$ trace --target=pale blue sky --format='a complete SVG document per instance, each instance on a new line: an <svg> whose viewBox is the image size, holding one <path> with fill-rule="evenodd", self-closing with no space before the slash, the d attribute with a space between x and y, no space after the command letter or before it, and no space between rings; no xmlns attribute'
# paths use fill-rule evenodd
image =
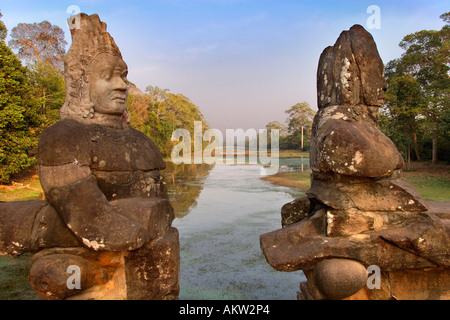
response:
<svg viewBox="0 0 450 320"><path fill-rule="evenodd" d="M200 108L212 127L220 129L261 129L271 120L285 121L284 111L298 102L306 101L316 110L316 72L319 56L326 47L334 44L340 33L355 24L361 24L373 35L384 63L400 56L403 51L397 46L405 35L424 29L439 29L444 25L438 16L450 10L449 1L417 0L410 1L360 0L321 1L285 0L153 0L148 1L64 0L43 1L33 0L0 0L0 9L3 15L3 21L10 30L20 22L31 23L46 20L63 28L70 46L70 33L66 24L67 8L71 5L77 5L85 14L97 13L108 25L108 30L117 42L129 67L129 79L143 91L148 84L169 89L174 93L181 93L188 97ZM381 29L368 30L367 20L372 15L366 11L370 5L377 5L381 11Z"/></svg>

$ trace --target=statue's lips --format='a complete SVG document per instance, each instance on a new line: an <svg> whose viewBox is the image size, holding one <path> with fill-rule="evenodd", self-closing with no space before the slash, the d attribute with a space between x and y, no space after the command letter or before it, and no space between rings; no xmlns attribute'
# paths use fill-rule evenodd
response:
<svg viewBox="0 0 450 320"><path fill-rule="evenodd" d="M121 103L125 103L127 99L126 98L125 96L115 96L111 99L114 101Z"/></svg>

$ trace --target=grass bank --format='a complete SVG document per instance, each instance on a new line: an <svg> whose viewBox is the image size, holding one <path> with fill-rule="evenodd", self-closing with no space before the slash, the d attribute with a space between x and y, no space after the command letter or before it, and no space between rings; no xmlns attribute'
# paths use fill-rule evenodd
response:
<svg viewBox="0 0 450 320"><path fill-rule="evenodd" d="M404 179L413 185L422 195L426 199L438 201L450 201L450 165L442 164L433 165L426 162L413 162L408 170L405 170L402 175Z"/></svg>
<svg viewBox="0 0 450 320"><path fill-rule="evenodd" d="M274 175L260 178L263 180L269 181L277 185L282 186L296 188L305 193L310 187L310 172L300 172L294 171L296 172L280 172Z"/></svg>
<svg viewBox="0 0 450 320"><path fill-rule="evenodd" d="M293 158L308 157L309 159L309 152L300 151L296 150L280 150L279 153L279 157L282 158Z"/></svg>
<svg viewBox="0 0 450 320"><path fill-rule="evenodd" d="M403 172L402 177L416 188L422 195L426 199L437 201L450 201L450 166L445 164L432 165L428 163L420 162L411 164L408 170ZM277 185L296 188L304 192L308 190L310 186L310 172L281 172L271 176L261 178Z"/></svg>
<svg viewBox="0 0 450 320"><path fill-rule="evenodd" d="M450 201L450 165L442 164L434 165L424 162L413 162L408 170L404 170L402 175L404 179L410 183L422 194L424 198L437 201ZM43 199L43 192L39 182L37 168L32 168L22 173L15 175L12 180L14 182L10 185L0 185L0 201L22 201ZM310 174L307 172L282 172L261 179L269 181L277 185L296 188L303 192L307 191L310 186ZM294 150L281 150L280 157L284 158L307 157L307 153Z"/></svg>
<svg viewBox="0 0 450 320"><path fill-rule="evenodd" d="M34 167L29 169L18 174L13 175L11 185L0 185L0 201L8 202L13 201L19 201L38 200L43 199L44 195L42 188L39 181L38 171L36 167Z"/></svg>
<svg viewBox="0 0 450 320"><path fill-rule="evenodd" d="M30 284L27 277L30 264L31 254L25 254L18 257L12 257L6 256L0 257L0 300L38 300L40 299L36 293L35 293Z"/></svg>

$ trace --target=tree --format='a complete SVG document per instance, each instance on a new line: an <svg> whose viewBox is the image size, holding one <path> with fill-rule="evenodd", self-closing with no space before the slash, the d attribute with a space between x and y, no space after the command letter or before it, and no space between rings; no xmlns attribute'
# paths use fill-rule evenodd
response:
<svg viewBox="0 0 450 320"><path fill-rule="evenodd" d="M43 117L45 128L53 124L59 120L59 111L65 100L65 84L63 76L52 66L48 62L43 62L36 66L30 73L30 80L33 86L34 95L38 101L39 105L39 109L38 111Z"/></svg>
<svg viewBox="0 0 450 320"><path fill-rule="evenodd" d="M130 123L132 127L142 132L152 139L160 149L163 156L168 156L175 144L171 141L172 133L175 129L187 129L193 136L194 132L194 121L200 121L204 122L202 128L205 132L209 127L198 107L182 94L176 94L170 93L168 89L160 89L159 87L148 86L145 93L135 88L130 89L128 104L128 108L130 115Z"/></svg>
<svg viewBox="0 0 450 320"><path fill-rule="evenodd" d="M270 130L279 130L281 135L282 134L285 133L285 132L287 129L285 126L278 121L271 121L266 125L266 129L267 129L269 134L270 134Z"/></svg>
<svg viewBox="0 0 450 320"><path fill-rule="evenodd" d="M167 124L158 115L159 111L155 110L155 106L152 98L150 94L146 94L135 88L130 89L127 104L128 111L130 115L130 125L134 128L142 132L153 140L160 149L163 155L167 155L169 146L170 135L166 131L171 130L167 128Z"/></svg>
<svg viewBox="0 0 450 320"><path fill-rule="evenodd" d="M21 23L12 30L9 45L12 49L18 49L17 57L26 61L28 65L33 66L38 65L45 61L59 71L63 71L64 67L64 60L65 48L66 44L64 31L60 27L52 25L49 21L42 21L44 22L31 24Z"/></svg>
<svg viewBox="0 0 450 320"><path fill-rule="evenodd" d="M34 163L35 158L31 155L33 151L37 146L37 138L40 128L41 120L39 116L36 112L36 101L33 97L28 75L28 70L24 68L19 60L5 43L4 38L6 31L2 22L0 25L0 32L1 36L0 47L0 182L9 182L11 174L16 173L28 167Z"/></svg>
<svg viewBox="0 0 450 320"><path fill-rule="evenodd" d="M151 86L147 86L146 91L148 94L150 98L155 110L158 115L165 113L164 107L169 97L168 94L170 90L168 89L162 89L157 86L154 87L150 85Z"/></svg>
<svg viewBox="0 0 450 320"><path fill-rule="evenodd" d="M450 106L450 80L449 76L450 64L450 12L440 16L447 23L440 31L430 30L424 30L405 36L399 46L406 51L400 58L390 64L395 66L395 70L390 75L387 71L388 78L398 78L403 76L409 74L419 83L424 97L424 107L421 113L425 118L430 128L428 131L432 133L432 163L437 163L438 157L438 147L439 131L442 116Z"/></svg>
<svg viewBox="0 0 450 320"><path fill-rule="evenodd" d="M420 119L423 119L424 110L426 109L426 101L424 93L419 82L410 74L394 75L395 65L396 61L392 61L386 66L388 77L388 90L386 91L385 110L385 120L380 124L385 132L395 143L399 149L405 151L408 164L408 166L411 160L411 146L413 146L417 160L421 160L418 142L418 136L421 129L421 123Z"/></svg>
<svg viewBox="0 0 450 320"><path fill-rule="evenodd" d="M6 38L8 29L7 31L7 29L3 22L3 21L0 20L0 37L0 41L4 41ZM1 20L2 15L0 11L0 18Z"/></svg>
<svg viewBox="0 0 450 320"><path fill-rule="evenodd" d="M267 133L267 140L268 146L270 145L271 147L271 130L279 130L279 148L282 149L286 149L289 147L288 138L288 129L283 124L278 121L271 121L266 125Z"/></svg>
<svg viewBox="0 0 450 320"><path fill-rule="evenodd" d="M289 115L286 121L288 125L288 130L292 138L300 131L301 137L301 149L305 148L304 147L304 136L306 127L311 127L312 123L315 113L310 107L310 105L306 102L298 103L284 112Z"/></svg>
<svg viewBox="0 0 450 320"><path fill-rule="evenodd" d="M165 107L165 113L163 118L171 122L174 130L179 128L186 129L193 135L194 131L194 121L203 121L203 131L208 130L209 127L204 117L198 107L190 101L190 99L181 94L168 93L167 98L164 103Z"/></svg>

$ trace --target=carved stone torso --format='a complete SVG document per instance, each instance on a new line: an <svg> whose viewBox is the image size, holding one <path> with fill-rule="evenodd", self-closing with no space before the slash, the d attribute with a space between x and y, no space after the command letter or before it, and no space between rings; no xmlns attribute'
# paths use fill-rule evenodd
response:
<svg viewBox="0 0 450 320"><path fill-rule="evenodd" d="M395 170L401 169L403 165L403 160L392 141L381 132L376 121L375 115L370 113L367 106L360 105L356 106L344 105L330 106L319 110L313 125L313 130L311 140L311 168L313 172L324 173L334 173L347 176L376 178L392 176Z"/></svg>
<svg viewBox="0 0 450 320"><path fill-rule="evenodd" d="M97 178L98 186L109 201L127 198L167 198L167 192L159 172L165 168L165 164L157 147L151 140L142 133L132 128L117 129L95 124L85 124L72 120L62 120L44 131L40 139L38 160L40 166L61 166L70 164L89 167L93 175Z"/></svg>

